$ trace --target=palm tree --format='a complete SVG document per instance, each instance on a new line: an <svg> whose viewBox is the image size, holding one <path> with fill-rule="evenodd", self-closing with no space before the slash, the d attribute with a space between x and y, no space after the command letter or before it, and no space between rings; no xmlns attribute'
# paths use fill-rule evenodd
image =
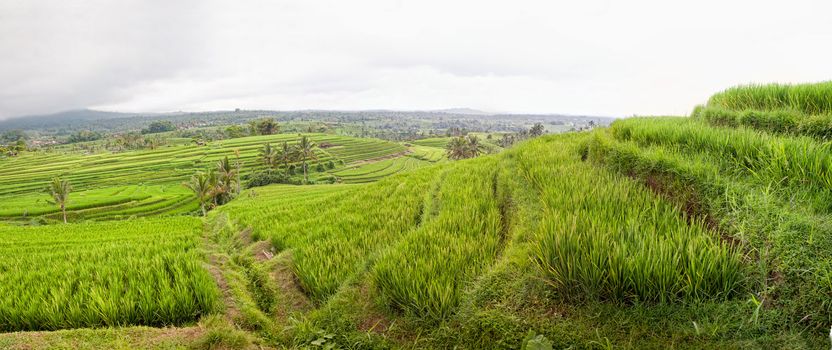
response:
<svg viewBox="0 0 832 350"><path fill-rule="evenodd" d="M56 204L60 207L63 217L64 223L67 223L66 206L68 203L68 196L72 189L69 181L65 180L56 177L53 178L49 188L51 192L53 198Z"/></svg>
<svg viewBox="0 0 832 350"><path fill-rule="evenodd" d="M474 135L469 135L466 139L467 146L466 148L467 158L476 157L483 153L483 145L479 142L479 138Z"/></svg>
<svg viewBox="0 0 832 350"><path fill-rule="evenodd" d="M208 173L198 173L192 176L189 182L182 183L183 185L193 191L199 202L203 217L207 214L207 204L213 200L213 193L215 188L216 178L212 171Z"/></svg>
<svg viewBox="0 0 832 350"><path fill-rule="evenodd" d="M466 158L467 154L467 148L468 144L466 140L461 136L452 139L446 147L447 151L448 158L456 160Z"/></svg>
<svg viewBox="0 0 832 350"><path fill-rule="evenodd" d="M260 157L263 164L269 167L274 167L275 157L275 152L269 143L264 144L259 153L259 157Z"/></svg>
<svg viewBox="0 0 832 350"><path fill-rule="evenodd" d="M304 176L304 183L308 183L308 169L307 160L317 160L317 156L314 152L315 143L310 140L307 136L302 136L298 144L297 148L297 152L299 159L302 163L302 167Z"/></svg>
<svg viewBox="0 0 832 350"><path fill-rule="evenodd" d="M533 127L529 130L529 136L532 137L537 137L542 136L545 131L545 127L540 123L535 123Z"/></svg>
<svg viewBox="0 0 832 350"><path fill-rule="evenodd" d="M288 169L288 164L293 161L294 161L298 153L296 148L291 146L285 141L284 141L282 145L281 149L276 152L276 159L283 163L284 167Z"/></svg>
<svg viewBox="0 0 832 350"><path fill-rule="evenodd" d="M216 205L221 205L227 203L237 194L236 189L239 188L239 175L236 167L232 166L227 156L223 159L217 162L216 179L214 193L214 200Z"/></svg>

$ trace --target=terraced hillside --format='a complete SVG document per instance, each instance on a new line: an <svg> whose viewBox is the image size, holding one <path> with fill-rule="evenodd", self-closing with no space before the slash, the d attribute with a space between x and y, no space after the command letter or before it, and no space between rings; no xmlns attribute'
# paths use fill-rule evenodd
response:
<svg viewBox="0 0 832 350"><path fill-rule="evenodd" d="M195 329L195 338L174 345L201 348L483 348L811 349L827 347L832 314L832 229L830 217L832 150L814 134L802 134L800 127L780 130L781 113L789 113L798 126L805 120L825 120L831 111L815 99L828 85L740 87L716 95L690 117L631 118L617 121L608 129L527 139L502 152L461 161L428 161L416 155L430 150L398 146L376 151L380 141L367 146L364 158L354 157L349 141L319 141L321 159L344 159L346 168L330 170L346 183L299 186L273 185L248 189L234 200L210 212L203 221L202 240L197 239L198 219L184 217L28 227L0 226L0 236L10 243L0 247L0 291L16 298L0 300L0 330L76 328L81 326L174 324ZM51 338L45 347L65 347L66 339L108 339L89 347L150 347L148 339L131 339L127 329L0 335L0 345L19 348ZM122 189L126 197L148 189L136 185ZM96 274L90 266L100 266L108 274Z"/></svg>
<svg viewBox="0 0 832 350"><path fill-rule="evenodd" d="M53 177L59 176L70 181L74 190L68 209L70 218L77 219L123 218L132 216L165 215L194 211L198 208L191 194L179 184L197 171L213 166L216 161L227 156L235 158L238 151L243 174L263 167L258 158L258 152L264 143L288 142L292 144L297 141L298 135L281 134L224 140L201 146L192 145L167 147L154 150L111 154L78 155L74 154L27 153L18 157L1 160L6 170L0 177L0 195L5 199L0 205L0 220L25 220L31 217L44 215L48 218L59 210L51 204L46 189L48 181ZM371 139L361 139L323 134L308 134L314 141L328 147L316 149L318 162L324 163L333 161L339 164L390 156L405 152L404 146L389 142Z"/></svg>
<svg viewBox="0 0 832 350"><path fill-rule="evenodd" d="M825 328L832 323L832 228L832 151L819 135L832 132L832 109L828 83L816 85L783 86L779 85L737 87L715 95L706 106L697 109L692 118L641 118L617 121L610 130L597 134L588 147L589 156L604 165L642 180L658 191L669 194L687 206L688 210L707 217L709 224L745 251L758 267L748 282L752 300L762 303L758 317L771 327L798 325L812 329Z"/></svg>
<svg viewBox="0 0 832 350"><path fill-rule="evenodd" d="M431 147L443 149L447 147L448 143L451 141L452 137L438 137L436 138L427 138L413 141L412 143L416 145Z"/></svg>
<svg viewBox="0 0 832 350"><path fill-rule="evenodd" d="M362 347L414 345L421 347L459 346L465 348L517 347L529 330L540 331L562 348L595 342L601 329L608 342L636 341L659 346L675 335L673 327L660 332L649 325L674 313L692 318L703 307L716 309L721 315L750 310L742 299L749 269L738 249L723 240L702 220L689 221L683 209L659 197L638 182L581 160L581 147L592 138L585 134L536 139L497 156L425 167L364 185L322 185L300 189L290 186L268 186L246 194L212 214L215 238L250 245L227 267L244 275L273 276L257 288L237 288L242 314L233 322L256 325L255 329L280 329L291 322L282 315L302 313L305 317L290 337L295 346L311 346L321 332L338 335L328 341ZM734 335L734 327L689 340L693 347ZM553 315L534 311L552 308L571 315L595 315L592 322L581 316L551 319ZM697 319L697 324L706 329L717 327L717 320ZM430 324L451 323L453 328L435 328ZM495 322L487 333L479 329L487 322ZM663 305L660 312L649 311L656 303ZM412 332L424 332L414 344ZM741 341L754 340L754 335L744 334Z"/></svg>
<svg viewBox="0 0 832 350"><path fill-rule="evenodd" d="M361 164L354 166L350 166L340 170L332 172L342 183L363 183L376 181L398 173L415 169L431 164L431 162L422 160L415 157L401 156L403 157L392 158L374 162Z"/></svg>

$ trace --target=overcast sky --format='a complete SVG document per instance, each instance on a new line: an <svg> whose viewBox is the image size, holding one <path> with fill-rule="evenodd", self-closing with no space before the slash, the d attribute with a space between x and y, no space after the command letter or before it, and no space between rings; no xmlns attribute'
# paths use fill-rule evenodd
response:
<svg viewBox="0 0 832 350"><path fill-rule="evenodd" d="M468 107L490 111L625 116L636 114L686 114L712 93L733 85L754 82L808 82L832 79L832 1L732 1L728 0L668 1L502 1L468 0L292 1L2 0L0 4L0 118L88 107L107 110L137 112L192 111L227 109L429 109Z"/></svg>

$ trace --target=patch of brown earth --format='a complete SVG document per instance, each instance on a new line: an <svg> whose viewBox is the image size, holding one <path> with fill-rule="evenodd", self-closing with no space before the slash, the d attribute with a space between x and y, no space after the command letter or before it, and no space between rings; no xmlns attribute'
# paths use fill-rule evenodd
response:
<svg viewBox="0 0 832 350"><path fill-rule="evenodd" d="M205 333L205 329L198 327L176 327L156 328L137 326L135 327L111 328L20 332L0 334L0 345L3 349L26 350L64 348L120 348L155 349L179 348L192 344Z"/></svg>
<svg viewBox="0 0 832 350"><path fill-rule="evenodd" d="M146 344L148 348L155 344L174 342L183 342L189 344L193 342L205 334L205 329L201 327L183 327L181 328L163 328L162 331L157 333L150 337L145 337L142 339L140 344L144 345Z"/></svg>
<svg viewBox="0 0 832 350"><path fill-rule="evenodd" d="M222 271L221 267L225 265L227 258L215 254L211 254L209 257L210 264L206 268L216 282L221 292L223 303L225 306L225 315L226 319L231 320L237 319L240 315L240 312L236 305L232 292Z"/></svg>
<svg viewBox="0 0 832 350"><path fill-rule="evenodd" d="M256 260L260 262L271 260L275 255L276 253L274 248L269 241L261 241L254 243L250 249Z"/></svg>
<svg viewBox="0 0 832 350"><path fill-rule="evenodd" d="M246 246L252 243L252 229L249 227L239 232L238 237L241 243L245 246Z"/></svg>
<svg viewBox="0 0 832 350"><path fill-rule="evenodd" d="M383 312L379 310L373 305L370 287L368 283L362 283L359 292L360 299L362 303L362 319L358 326L358 330L364 332L384 333L391 327L392 323Z"/></svg>
<svg viewBox="0 0 832 350"><path fill-rule="evenodd" d="M291 265L292 258L291 251L287 250L276 257L277 261L273 269L270 273L270 276L278 288L282 302L276 307L276 313L279 318L284 319L292 312L305 312L312 309L312 303L302 289L299 281L292 270Z"/></svg>

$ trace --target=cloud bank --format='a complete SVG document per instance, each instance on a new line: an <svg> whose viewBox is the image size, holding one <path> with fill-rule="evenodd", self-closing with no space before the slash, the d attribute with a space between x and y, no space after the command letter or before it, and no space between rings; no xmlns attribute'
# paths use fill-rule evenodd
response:
<svg viewBox="0 0 832 350"><path fill-rule="evenodd" d="M509 2L463 1L257 1L107 1L9 0L0 3L0 118L86 107L132 112L195 111L225 109L428 109L468 107L492 111L539 113L552 112L617 116L637 114L685 114L715 91L740 83L820 81L832 78L832 48L826 44L832 33L828 18L832 5L824 1L703 1L684 3L661 1L515 1Z"/></svg>

